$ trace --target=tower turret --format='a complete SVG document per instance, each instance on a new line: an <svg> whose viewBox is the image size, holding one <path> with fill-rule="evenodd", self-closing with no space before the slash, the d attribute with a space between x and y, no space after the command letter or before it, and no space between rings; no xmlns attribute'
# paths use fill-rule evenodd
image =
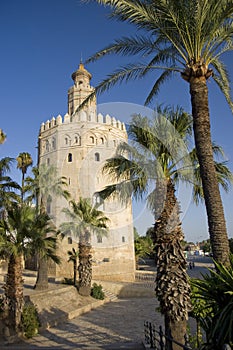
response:
<svg viewBox="0 0 233 350"><path fill-rule="evenodd" d="M90 81L92 77L91 73L88 72L84 67L83 63L81 62L78 69L72 74L72 78L74 82L74 84L68 91L68 114L72 116L75 112L77 108L84 100L88 95L94 91L94 88L90 86ZM91 110L95 109L96 105L96 102L94 98L84 109L86 111L91 109Z"/></svg>

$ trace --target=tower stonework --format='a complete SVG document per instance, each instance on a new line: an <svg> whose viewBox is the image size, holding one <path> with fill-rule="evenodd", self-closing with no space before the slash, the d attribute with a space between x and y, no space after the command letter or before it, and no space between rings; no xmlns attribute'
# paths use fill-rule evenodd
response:
<svg viewBox="0 0 233 350"><path fill-rule="evenodd" d="M109 219L109 231L105 237L92 236L91 240L93 260L93 279L124 281L133 281L135 269L133 228L132 206L130 201L126 206L116 199L110 199L103 201L96 193L107 185L110 181L101 173L105 161L113 156L119 143L123 141L127 142L127 134L124 123L108 115L97 114L96 100L92 99L81 111L76 112L77 108L94 89L90 84L91 75L81 63L77 71L72 74L74 85L68 90L68 113L63 117L59 115L41 125L39 136L39 163L57 167L57 177L65 176L68 185L67 190L71 193L71 198L77 201L81 197L90 199ZM66 236L60 243L58 254L62 261L61 265L56 265L54 273L58 279L64 277L72 277L73 265L67 262L68 258L67 251L78 247L78 238L73 236ZM47 209L57 227L63 222L68 220L62 210L69 205L65 199L54 195L47 204Z"/></svg>

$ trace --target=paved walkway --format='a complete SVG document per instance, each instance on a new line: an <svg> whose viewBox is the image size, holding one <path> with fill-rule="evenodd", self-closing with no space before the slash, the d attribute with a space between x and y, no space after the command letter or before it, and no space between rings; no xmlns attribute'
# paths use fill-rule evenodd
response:
<svg viewBox="0 0 233 350"><path fill-rule="evenodd" d="M86 349L90 350L105 349L113 349L117 350L124 349L136 349L134 350L144 349L142 342L144 333L143 325L145 320L153 321L158 324L162 324L162 318L160 314L154 310L159 306L155 298L133 298L129 299L118 299L78 317L42 332L42 333L27 342L14 345L2 346L1 349L39 350L51 349L55 350L62 349Z"/></svg>
<svg viewBox="0 0 233 350"><path fill-rule="evenodd" d="M156 298L141 298L119 299L115 300L87 313L68 321L62 323L43 332L34 338L19 344L9 345L3 345L0 341L0 349L3 350L47 350L74 349L93 350L104 349L109 350L132 349L137 350L144 349L142 342L144 335L143 325L145 320L155 322L158 326L163 324L162 316L155 310L159 306ZM188 270L190 277L199 277L201 273L206 273L206 265L198 262L194 269Z"/></svg>

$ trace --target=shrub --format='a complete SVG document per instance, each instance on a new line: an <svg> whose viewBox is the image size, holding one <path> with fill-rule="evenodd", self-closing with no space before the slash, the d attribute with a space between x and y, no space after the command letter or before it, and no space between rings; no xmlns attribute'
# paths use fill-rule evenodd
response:
<svg viewBox="0 0 233 350"><path fill-rule="evenodd" d="M224 344L228 343L229 345L233 345L233 330L232 326L233 322L233 257L231 257L231 266L227 268L221 264L215 263L216 267L216 271L210 270L208 274L202 276L202 279L191 279L193 306L194 304L193 314L206 334L206 341L202 348L205 349L212 349L217 350L222 349Z"/></svg>
<svg viewBox="0 0 233 350"><path fill-rule="evenodd" d="M91 290L91 295L93 298L103 300L105 297L105 295L102 289L102 286L100 285L96 285L98 284L94 283Z"/></svg>
<svg viewBox="0 0 233 350"><path fill-rule="evenodd" d="M24 305L24 306L22 314L22 326L24 334L27 338L31 338L37 334L38 333L39 323L38 313L36 307L32 303L28 303Z"/></svg>
<svg viewBox="0 0 233 350"><path fill-rule="evenodd" d="M62 282L64 284L70 285L74 285L74 281L73 278L67 278L65 277Z"/></svg>

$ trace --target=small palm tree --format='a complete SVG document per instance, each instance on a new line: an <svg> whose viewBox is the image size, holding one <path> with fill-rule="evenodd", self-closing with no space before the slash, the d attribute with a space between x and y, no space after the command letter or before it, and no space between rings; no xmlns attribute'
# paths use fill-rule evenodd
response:
<svg viewBox="0 0 233 350"><path fill-rule="evenodd" d="M24 196L24 191L25 191L24 187L25 175L29 166L32 166L33 162L30 154L26 152L22 152L24 153L20 153L16 159L17 161L17 168L21 170L22 174L22 181L21 198L23 202Z"/></svg>
<svg viewBox="0 0 233 350"><path fill-rule="evenodd" d="M79 274L79 293L83 295L90 295L91 291L92 269L92 264L91 260L92 256L91 251L91 234L102 235L106 235L108 229L107 224L109 220L102 211L98 210L92 206L90 200L84 198L80 198L77 203L71 199L70 204L71 208L66 208L63 210L66 215L71 221L61 224L61 232L64 234L68 234L72 233L74 237L79 237L79 264L78 268Z"/></svg>
<svg viewBox="0 0 233 350"><path fill-rule="evenodd" d="M145 104L151 103L158 93L162 84L171 78L179 76L187 82L191 99L195 144L199 163L208 220L209 231L214 259L220 263L230 264L229 257L229 247L223 207L219 189L212 147L208 95L208 82L211 78L216 82L230 107L233 111L233 103L231 98L229 77L225 66L221 59L224 53L233 51L232 28L233 2L229 0L160 0L153 1L135 0L93 0L93 1L110 7L111 18L131 24L137 28L135 36L127 36L117 39L92 56L87 62L96 60L110 54L130 56L129 64L122 67L115 71L99 84L89 98L110 88L117 83L138 79L144 79L150 74L155 78L153 86L146 99Z"/></svg>
<svg viewBox="0 0 233 350"><path fill-rule="evenodd" d="M231 256L231 265L228 269L221 264L216 264L217 269L216 271L210 270L208 274L203 275L201 279L191 279L192 293L192 298L194 306L194 309L192 314L205 332L206 334L206 342L203 348L221 350L226 343L232 345L233 343L233 330L232 326L233 308L233 256Z"/></svg>
<svg viewBox="0 0 233 350"><path fill-rule="evenodd" d="M54 196L62 196L67 199L70 197L69 192L65 188L67 184L64 177L57 177L57 169L53 166L47 166L44 164L42 164L38 167L34 167L32 170L34 177L27 177L25 180L26 185L25 187L25 191L28 195L25 201L30 202L36 201L36 207L39 212L44 213L46 212L46 209L48 200ZM35 289L39 290L43 290L48 289L48 267L47 260L43 258L40 254L38 257L38 271Z"/></svg>
<svg viewBox="0 0 233 350"><path fill-rule="evenodd" d="M8 267L6 283L4 287L5 292L4 297L4 323L11 335L18 335L22 332L21 325L21 316L24 304L23 291L22 264L23 256L26 256L34 254L38 252L43 253L43 255L54 260L56 262L60 262L56 255L56 233L51 225L49 217L45 213L39 214L37 213L36 209L23 203L18 204L16 203L7 210L7 215L3 218L0 219L0 254L1 258L8 259ZM51 233L49 237L44 238L48 232Z"/></svg>
<svg viewBox="0 0 233 350"><path fill-rule="evenodd" d="M137 270L139 267L139 260L154 253L154 245L152 239L148 236L138 236L134 241L135 254L136 268Z"/></svg>
<svg viewBox="0 0 233 350"><path fill-rule="evenodd" d="M118 195L125 201L133 195L136 199L140 199L147 195L148 206L152 210L155 219L153 240L155 245L157 264L156 287L156 293L160 302L161 310L165 317L165 327L167 335L171 333L175 340L183 344L186 331L186 320L191 307L189 282L186 270L186 262L181 244L183 237L180 219L180 208L175 193L175 185L180 181L189 182L194 188L195 197L202 194L201 188L199 168L194 151L188 152L188 142L191 135L191 117L181 109L164 108L158 107L157 112L152 119L138 115L132 116L132 123L127 127L131 141L131 145L122 143L118 147L116 156L108 160L103 169L104 173L109 175L113 183L99 193L102 198L106 198L112 195ZM231 177L231 173L223 163L222 181L225 185Z"/></svg>
<svg viewBox="0 0 233 350"><path fill-rule="evenodd" d="M5 207L9 207L11 203L19 200L19 197L16 190L20 190L20 186L7 175L10 172L14 159L9 157L5 157L0 160L0 210L3 211Z"/></svg>
<svg viewBox="0 0 233 350"><path fill-rule="evenodd" d="M72 250L70 250L67 252L69 257L68 262L72 262L73 264L73 282L74 286L76 286L77 276L77 261L79 254L78 250L77 252L73 247Z"/></svg>

